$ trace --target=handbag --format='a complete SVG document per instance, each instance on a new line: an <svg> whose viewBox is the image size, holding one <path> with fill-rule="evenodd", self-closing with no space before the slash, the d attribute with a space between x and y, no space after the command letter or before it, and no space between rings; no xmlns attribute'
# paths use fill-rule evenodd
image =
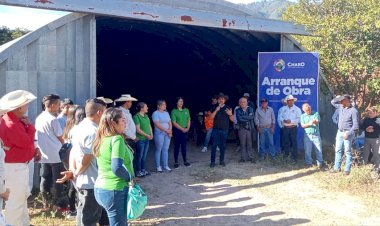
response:
<svg viewBox="0 0 380 226"><path fill-rule="evenodd" d="M62 162L66 170L70 169L69 168L69 157L72 146L72 144L68 142L63 144L59 151L59 155Z"/></svg>
<svg viewBox="0 0 380 226"><path fill-rule="evenodd" d="M127 216L129 220L133 220L136 219L141 216L145 209L147 205L147 197L146 195L141 188L136 182L133 187L129 187L127 203Z"/></svg>

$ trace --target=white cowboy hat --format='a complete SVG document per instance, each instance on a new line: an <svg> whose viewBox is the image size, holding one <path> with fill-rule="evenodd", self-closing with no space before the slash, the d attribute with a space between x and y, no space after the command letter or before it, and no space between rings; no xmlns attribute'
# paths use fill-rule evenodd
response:
<svg viewBox="0 0 380 226"><path fill-rule="evenodd" d="M22 106L27 104L36 99L38 98L31 93L27 91L23 90L15 90L17 91L13 91L6 94L0 99L0 109L3 109L11 111L16 109Z"/></svg>
<svg viewBox="0 0 380 226"><path fill-rule="evenodd" d="M298 99L292 96L294 95L289 95L284 98L284 102L287 102L289 100L294 100L295 103L297 100Z"/></svg>
<svg viewBox="0 0 380 226"><path fill-rule="evenodd" d="M113 103L113 100L109 98L101 97L97 97L95 98L101 100L107 104L109 104Z"/></svg>
<svg viewBox="0 0 380 226"><path fill-rule="evenodd" d="M133 97L129 94L123 94L122 96L115 100L115 102L119 102L132 101L137 101L137 99Z"/></svg>
<svg viewBox="0 0 380 226"><path fill-rule="evenodd" d="M333 102L339 102L345 99L347 99L351 100L351 96L347 94L342 94L344 95L337 95L333 100Z"/></svg>

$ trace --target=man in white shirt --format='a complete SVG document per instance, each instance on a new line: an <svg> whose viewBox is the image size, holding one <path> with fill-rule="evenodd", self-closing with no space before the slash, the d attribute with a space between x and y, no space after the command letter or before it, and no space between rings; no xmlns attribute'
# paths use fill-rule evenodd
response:
<svg viewBox="0 0 380 226"><path fill-rule="evenodd" d="M57 183L64 183L69 177L75 185L78 192L77 214L76 219L76 226L96 226L102 214L102 208L95 199L94 192L94 187L96 179L98 175L98 169L95 156L93 154L92 149L100 119L103 113L106 109L106 103L100 99L95 98L87 101L85 106L86 118L76 126L72 134L72 148L70 154L70 162L69 171L64 171L65 177L58 180Z"/></svg>
<svg viewBox="0 0 380 226"><path fill-rule="evenodd" d="M127 124L125 130L125 136L126 134L128 140L132 140L136 142L136 127L131 114L130 111L131 106L132 108L132 103L133 101L137 101L137 99L133 97L129 94L123 94L122 96L115 100L116 104L123 112L126 118L127 122Z"/></svg>
<svg viewBox="0 0 380 226"><path fill-rule="evenodd" d="M129 146L133 149L135 154L134 165L134 169L136 169L137 160L136 151L135 145L138 140L136 136L136 127L131 114L130 111L133 102L137 101L137 99L133 97L129 94L124 94L119 97L119 98L115 100L115 105L119 107L123 112L127 121L126 126L124 133L126 136L126 140Z"/></svg>
<svg viewBox="0 0 380 226"><path fill-rule="evenodd" d="M284 154L285 157L288 157L291 150L291 156L294 163L297 159L297 137L298 125L300 121L300 118L302 114L301 109L293 104L298 100L291 95L289 95L283 100L288 105L281 108L278 113L278 122L280 126L283 130Z"/></svg>
<svg viewBox="0 0 380 226"><path fill-rule="evenodd" d="M40 190L44 199L45 204L46 206L50 195L53 191L53 203L63 210L67 207L67 199L63 198L65 197L62 184L56 184L55 181L60 177L60 173L64 170L62 162L59 155L59 151L64 141L62 137L63 133L63 130L56 116L60 108L60 97L54 94L50 94L43 97L43 102L45 109L36 119L35 128L36 126L36 136L37 144L42 153L41 166L41 177Z"/></svg>

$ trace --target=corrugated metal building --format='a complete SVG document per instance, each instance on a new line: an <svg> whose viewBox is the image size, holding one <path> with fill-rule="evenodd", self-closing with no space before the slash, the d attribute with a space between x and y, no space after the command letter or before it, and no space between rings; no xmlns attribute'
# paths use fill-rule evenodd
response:
<svg viewBox="0 0 380 226"><path fill-rule="evenodd" d="M63 97L72 98L76 103L83 104L86 99L101 95L112 97L128 92L135 94L139 91L139 84L146 84L146 91L138 93L142 100L150 98L157 99L157 83L162 88L164 97L187 93L191 103L195 103L192 93L204 90L203 96L207 100L218 91L229 90L237 94L248 90L255 94L257 78L257 53L278 51L289 52L303 51L302 47L288 35L292 34L307 35L302 26L286 22L256 18L253 13L241 6L219 0L194 0L190 1L174 0L122 0L104 1L100 0L70 1L40 0L36 1L18 0L0 0L0 4L62 10L74 12L20 38L0 47L0 95L16 89L26 89L37 95L38 99L30 105L29 115L33 120L41 109L40 103L43 96L49 93L56 93ZM321 130L325 141L332 142L334 135L331 129L331 116L333 110L329 103L331 93L325 81L321 80L319 108L322 119ZM201 80L208 83L221 78L225 81L221 87L206 86L195 82ZM184 73L189 70L192 74L178 78L175 71L165 71L173 67ZM158 77L168 82L159 84ZM128 83L133 80L133 84Z"/></svg>

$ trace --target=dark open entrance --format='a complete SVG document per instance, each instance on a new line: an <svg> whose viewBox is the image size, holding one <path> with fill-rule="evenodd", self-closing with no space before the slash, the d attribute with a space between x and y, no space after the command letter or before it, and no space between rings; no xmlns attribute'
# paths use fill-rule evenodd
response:
<svg viewBox="0 0 380 226"><path fill-rule="evenodd" d="M238 99L245 91L255 98L257 91L257 52L264 52L280 51L280 34L260 33L203 27L189 26L137 20L128 20L113 18L97 17L97 95L116 98L121 94L128 93L145 102L150 106L150 113L155 110L157 100L162 98L167 101L169 111L175 106L175 97L182 96L185 100L185 104L193 114L205 110L209 106L211 97L215 94L222 92L229 95L230 99L227 104L232 107L236 106Z"/></svg>

